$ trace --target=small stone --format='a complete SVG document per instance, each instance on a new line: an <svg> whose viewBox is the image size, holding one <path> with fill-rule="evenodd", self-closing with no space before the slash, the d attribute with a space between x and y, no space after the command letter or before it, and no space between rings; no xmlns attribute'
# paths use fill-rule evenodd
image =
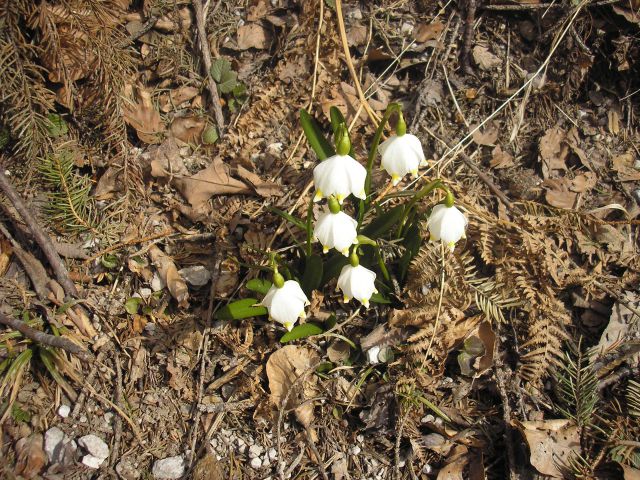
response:
<svg viewBox="0 0 640 480"><path fill-rule="evenodd" d="M160 277L157 273L155 271L150 285L152 290L155 292L162 290L165 287L164 283Z"/></svg>
<svg viewBox="0 0 640 480"><path fill-rule="evenodd" d="M81 415L79 419L79 423L87 423L88 419L86 415Z"/></svg>
<svg viewBox="0 0 640 480"><path fill-rule="evenodd" d="M269 466L271 462L267 455L262 460L262 468L267 467Z"/></svg>
<svg viewBox="0 0 640 480"><path fill-rule="evenodd" d="M258 457L262 454L264 449L259 445L251 445L249 448L249 458L254 458Z"/></svg>
<svg viewBox="0 0 640 480"><path fill-rule="evenodd" d="M140 469L136 467L129 458L125 457L115 466L115 470L119 477L123 480L137 480L141 475Z"/></svg>
<svg viewBox="0 0 640 480"><path fill-rule="evenodd" d="M94 456L95 455L87 454L82 459L81 463L90 468L94 469L98 469L102 463L107 459L103 458L99 458Z"/></svg>
<svg viewBox="0 0 640 480"><path fill-rule="evenodd" d="M69 416L70 412L70 406L64 404L59 407L57 412L59 416L63 418L67 418Z"/></svg>
<svg viewBox="0 0 640 480"><path fill-rule="evenodd" d="M58 459L63 446L64 440L66 436L63 431L56 427L52 427L45 433L44 440L44 449L51 463L56 463Z"/></svg>
<svg viewBox="0 0 640 480"><path fill-rule="evenodd" d="M433 415L429 414L428 414L421 419L421 423L432 423L435 421L435 417Z"/></svg>
<svg viewBox="0 0 640 480"><path fill-rule="evenodd" d="M99 437L95 435L92 434L81 437L78 441L78 444L82 447L88 452L87 456L91 456L100 461L98 465L109 456L109 449L106 443ZM89 459L89 462L93 463L95 461L93 459ZM83 457L83 463L88 466L84 461ZM97 467L91 467L94 468L99 468Z"/></svg>
<svg viewBox="0 0 640 480"><path fill-rule="evenodd" d="M107 425L111 425L112 422L114 418L114 413L112 412L106 412L103 417L104 421Z"/></svg>
<svg viewBox="0 0 640 480"><path fill-rule="evenodd" d="M367 358L369 363L373 365L380 363L378 357L378 356L380 352L380 348L379 346L375 346L366 351Z"/></svg>
<svg viewBox="0 0 640 480"><path fill-rule="evenodd" d="M139 293L142 299L148 299L152 294L153 293L151 289L149 288L140 288Z"/></svg>
<svg viewBox="0 0 640 480"><path fill-rule="evenodd" d="M357 435L356 439L358 443L363 443L364 439L364 436L360 434L361 435Z"/></svg>
<svg viewBox="0 0 640 480"><path fill-rule="evenodd" d="M262 466L262 460L261 462L260 458L253 458L250 463L250 465L253 469L257 470L261 468Z"/></svg>
<svg viewBox="0 0 640 480"><path fill-rule="evenodd" d="M356 456L360 454L361 453L361 449L360 447L356 445L351 448L351 454L354 456Z"/></svg>
<svg viewBox="0 0 640 480"><path fill-rule="evenodd" d="M206 285L209 281L211 277L211 273L204 266L200 265L194 265L196 266L187 267L180 270L178 272L186 282L193 286L202 286Z"/></svg>
<svg viewBox="0 0 640 480"><path fill-rule="evenodd" d="M167 480L178 479L184 475L186 468L185 460L182 455L177 455L179 456L170 457L156 461L153 466L152 473L155 479L160 480Z"/></svg>
<svg viewBox="0 0 640 480"><path fill-rule="evenodd" d="M426 474L430 474L433 470L433 469L430 464L429 465L428 463L424 465L422 469L422 473Z"/></svg>
<svg viewBox="0 0 640 480"><path fill-rule="evenodd" d="M270 448L267 453L267 455L271 461L275 460L277 458L278 454L276 449L274 448Z"/></svg>

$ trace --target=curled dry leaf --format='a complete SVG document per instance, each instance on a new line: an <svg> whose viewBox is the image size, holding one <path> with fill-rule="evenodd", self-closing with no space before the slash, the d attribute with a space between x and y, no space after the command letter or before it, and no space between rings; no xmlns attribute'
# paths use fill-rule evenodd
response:
<svg viewBox="0 0 640 480"><path fill-rule="evenodd" d="M173 90L167 95L162 96L160 100L161 110L166 113L178 107L183 103L192 99L198 95L199 89L193 86L187 85L180 87Z"/></svg>
<svg viewBox="0 0 640 480"><path fill-rule="evenodd" d="M161 279L165 283L171 294L178 302L181 307L188 307L189 294L187 285L180 275L172 259L158 248L155 244L149 248L149 253L154 264L157 268Z"/></svg>
<svg viewBox="0 0 640 480"><path fill-rule="evenodd" d="M567 169L565 162L569 152L569 148L565 141L566 137L566 132L558 127L551 127L541 138L539 144L539 149L542 165L543 178L548 179L554 170L561 170L566 171Z"/></svg>
<svg viewBox="0 0 640 480"><path fill-rule="evenodd" d="M523 422L513 421L514 425L518 428L525 438L530 450L530 463L542 474L557 478L564 478L560 469L560 465L566 465L571 456L580 454L580 429L570 420L556 420L532 421Z"/></svg>
<svg viewBox="0 0 640 480"><path fill-rule="evenodd" d="M498 139L499 131L499 126L496 122L491 122L482 130L478 130L474 132L472 136L474 141L479 145L489 146L493 146ZM470 128L475 128L475 125Z"/></svg>
<svg viewBox="0 0 640 480"><path fill-rule="evenodd" d="M250 193L249 188L242 182L231 177L229 171L229 167L219 158L215 158L209 166L194 175L190 177L177 179L175 182L176 186L181 193L194 208L202 205L215 195L229 194Z"/></svg>
<svg viewBox="0 0 640 480"><path fill-rule="evenodd" d="M160 136L165 130L165 126L162 121L159 111L155 109L152 100L151 92L140 86L135 87L127 83L124 90L125 97L128 101L123 104L123 113L125 122L135 129L138 137L143 142L151 144L160 143Z"/></svg>
<svg viewBox="0 0 640 480"><path fill-rule="evenodd" d="M421 43L439 38L445 26L442 22L435 21L428 24L422 24L417 27L414 31L414 37L417 43Z"/></svg>
<svg viewBox="0 0 640 480"><path fill-rule="evenodd" d="M608 325L602 334L599 342L595 350L598 355L603 355L623 342L626 337L631 336L633 330L638 331L638 323L633 321L634 317L634 313L621 303L616 302L613 306ZM625 299L628 303L637 307L640 305L640 296L632 292L626 292Z"/></svg>
<svg viewBox="0 0 640 480"><path fill-rule="evenodd" d="M635 156L632 152L628 152L617 156L612 159L612 167L618 174L618 178L621 182L636 181L640 180L640 171L634 168Z"/></svg>
<svg viewBox="0 0 640 480"><path fill-rule="evenodd" d="M513 157L507 152L503 151L500 145L497 145L492 152L492 158L490 161L490 166L496 169L502 169L514 166Z"/></svg>
<svg viewBox="0 0 640 480"><path fill-rule="evenodd" d="M171 136L185 143L194 144L200 144L201 140L202 134L206 126L206 119L203 117L190 116L188 117L178 117L173 120L170 127L170 132Z"/></svg>
<svg viewBox="0 0 640 480"><path fill-rule="evenodd" d="M313 374L312 370L318 362L319 358L315 351L294 345L288 345L273 353L267 361L266 370L271 393L270 402L278 408L291 409L295 410L296 419L305 427L309 427L313 419L314 404L309 401L315 394L317 379ZM286 406L281 404L287 398ZM291 388L295 389L289 393Z"/></svg>

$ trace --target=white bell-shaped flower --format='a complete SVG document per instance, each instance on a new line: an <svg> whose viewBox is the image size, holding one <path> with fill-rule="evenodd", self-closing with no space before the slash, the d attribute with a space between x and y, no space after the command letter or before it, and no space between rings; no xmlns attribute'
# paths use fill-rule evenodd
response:
<svg viewBox="0 0 640 480"><path fill-rule="evenodd" d="M393 135L380 145L379 149L382 159L381 163L383 168L391 175L393 186L397 185L406 174L410 173L415 177L417 176L419 167L427 165L420 140L416 136L409 134Z"/></svg>
<svg viewBox="0 0 640 480"><path fill-rule="evenodd" d="M337 286L342 292L344 297L344 301L347 302L352 298L354 298L361 302L365 307L369 307L369 301L372 295L378 292L374 284L376 276L374 272L360 265L355 266L348 264L342 268L337 282Z"/></svg>
<svg viewBox="0 0 640 480"><path fill-rule="evenodd" d="M301 288L299 283L293 280L287 280L279 287L274 283L269 290L263 299L260 304L267 308L270 319L279 322L289 331L291 330L299 318L306 318L305 306L309 304L309 300Z"/></svg>
<svg viewBox="0 0 640 480"><path fill-rule="evenodd" d="M323 247L323 252L327 253L329 249L334 248L348 257L349 248L354 244L358 243L357 236L357 221L341 211L337 210L335 214L330 210L320 215L315 225L313 235L314 239L320 241Z"/></svg>
<svg viewBox="0 0 640 480"><path fill-rule="evenodd" d="M436 241L440 240L453 251L456 242L465 237L465 229L468 222L464 214L454 206L448 207L443 204L438 204L433 209L427 223L430 234L430 240Z"/></svg>
<svg viewBox="0 0 640 480"><path fill-rule="evenodd" d="M351 193L356 197L362 199L366 198L364 187L367 173L365 167L348 155L340 155L338 154L328 158L317 165L314 169L313 174L316 191L313 201L318 201L325 197L334 196L341 205L344 199Z"/></svg>

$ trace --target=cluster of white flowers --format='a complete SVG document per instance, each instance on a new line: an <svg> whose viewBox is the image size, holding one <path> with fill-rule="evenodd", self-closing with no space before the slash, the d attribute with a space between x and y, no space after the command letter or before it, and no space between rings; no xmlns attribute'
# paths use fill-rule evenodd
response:
<svg viewBox="0 0 640 480"><path fill-rule="evenodd" d="M338 133L336 154L319 163L314 169L313 175L315 187L314 203L327 197L327 206L316 222L313 231L313 240L321 242L324 254L333 248L349 258L349 263L342 268L336 287L342 292L345 303L354 298L367 308L373 294L377 292L375 285L376 273L359 264L359 260L354 245L358 244L357 221L341 210L341 205L349 195L364 200L367 194L365 187L367 171L360 163L349 155L351 147L346 128ZM406 174L410 173L417 178L418 168L427 164L419 138L406 133L406 126L401 115L395 133L379 146L382 166L390 176L394 186L398 184ZM290 331L298 319L305 317L305 306L310 303L298 282L291 280L286 281L275 269L273 284L261 303L268 310L270 318L284 325ZM456 242L463 237L467 221L462 213L449 201L434 207L427 224L432 240L441 241L452 249Z"/></svg>

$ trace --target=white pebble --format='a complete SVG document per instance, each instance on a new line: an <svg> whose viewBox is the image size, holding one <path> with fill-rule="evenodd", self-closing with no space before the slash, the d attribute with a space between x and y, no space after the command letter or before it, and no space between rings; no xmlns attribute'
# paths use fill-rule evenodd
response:
<svg viewBox="0 0 640 480"><path fill-rule="evenodd" d="M96 459L104 461L109 455L109 449L106 443L99 437L95 435L92 434L81 437L77 443L87 451L89 455L95 457ZM88 461L92 462L95 461L91 459ZM84 458L83 461L84 464Z"/></svg>
<svg viewBox="0 0 640 480"><path fill-rule="evenodd" d="M257 445L251 445L249 448L249 458L254 458L258 457L262 454L263 450L262 446L255 444Z"/></svg>
<svg viewBox="0 0 640 480"><path fill-rule="evenodd" d="M257 470L261 468L262 466L262 462L260 458L253 458L250 463L250 465L253 469Z"/></svg>
<svg viewBox="0 0 640 480"><path fill-rule="evenodd" d="M268 456L271 461L272 459L272 461L276 459L278 455L277 450L274 448L270 448L267 453Z"/></svg>
<svg viewBox="0 0 640 480"><path fill-rule="evenodd" d="M364 436L360 434L361 435L357 435L356 439L358 443L362 443L364 440Z"/></svg>
<svg viewBox="0 0 640 480"><path fill-rule="evenodd" d="M355 456L359 455L361 451L361 448L358 446L353 446L351 449L351 454Z"/></svg>
<svg viewBox="0 0 640 480"><path fill-rule="evenodd" d="M153 466L152 472L155 479L164 479L168 480L177 479L184 475L186 468L186 463L181 454L177 456L171 457L159 460L156 461Z"/></svg>
<svg viewBox="0 0 640 480"><path fill-rule="evenodd" d="M64 404L59 407L57 412L59 416L63 418L67 418L69 416L70 412L70 406Z"/></svg>

